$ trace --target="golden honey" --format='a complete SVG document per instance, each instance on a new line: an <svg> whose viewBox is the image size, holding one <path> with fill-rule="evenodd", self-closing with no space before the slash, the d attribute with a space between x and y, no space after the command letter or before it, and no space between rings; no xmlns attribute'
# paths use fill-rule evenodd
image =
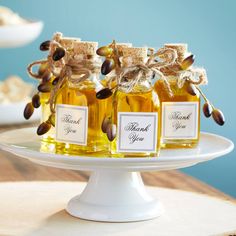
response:
<svg viewBox="0 0 236 236"><path fill-rule="evenodd" d="M62 88L59 94L57 104L60 104L84 107L88 107L88 122L87 141L86 145L79 145L68 142L63 143L57 142L57 152L61 152L71 154L87 154L98 155L107 154L108 150L108 141L105 136L102 132L101 127L103 119L106 114L107 110L107 100L98 100L96 97L96 91L97 81L96 83L92 80L97 80L96 76L93 77L95 78L84 81L77 86L73 85L68 81L66 85Z"/></svg>
<svg viewBox="0 0 236 236"><path fill-rule="evenodd" d="M136 112L154 112L158 113L159 109L159 101L157 96L154 90L151 89L146 91L144 90L140 87L140 89L136 91L138 92L127 93L120 91L118 91L116 97L116 101L113 102L114 106L113 107L113 120L116 125L118 125L117 118L117 114L120 112L131 112L129 113ZM135 157L140 157L157 156L159 151L159 142L157 139L156 148L157 149L156 153L144 152L134 152L136 153L128 152L118 152L117 149L117 137L111 144L111 152L114 156Z"/></svg>
<svg viewBox="0 0 236 236"><path fill-rule="evenodd" d="M190 95L186 90L186 84L181 88L180 89L177 85L177 78L173 77L170 79L169 77L168 81L173 94L172 98L166 90L163 81L160 80L156 82L154 88L159 97L160 101L159 120L159 127L160 127L159 131L160 143L162 148L188 148L195 147L197 144L199 140L200 130L200 99L199 94L198 94L194 96ZM195 113L191 115L195 116L196 122L196 134L194 138L190 137L191 138L181 138L181 136L177 138L165 138L163 135L164 124L165 120L163 119L168 119L168 117L164 117L163 112L165 104L166 103L174 105L178 103L179 104L183 103L182 102L187 105L189 103L193 104L196 103L197 110L196 113Z"/></svg>

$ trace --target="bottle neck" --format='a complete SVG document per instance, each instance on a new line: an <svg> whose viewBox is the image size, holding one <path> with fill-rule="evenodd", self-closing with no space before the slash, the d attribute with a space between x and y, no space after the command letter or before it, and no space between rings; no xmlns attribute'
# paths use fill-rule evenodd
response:
<svg viewBox="0 0 236 236"><path fill-rule="evenodd" d="M131 77L129 80L125 80L119 84L119 88L118 86L119 91L127 93L139 93L144 92L142 93L150 92L153 88L152 82L150 76L146 77L144 76L140 78L133 78L133 80L137 80L133 82Z"/></svg>
<svg viewBox="0 0 236 236"><path fill-rule="evenodd" d="M69 87L71 87L85 90L86 89L94 89L99 91L103 87L100 82L99 77L100 74L98 73L93 73L87 78L81 81L79 81L82 76L77 77L79 76L77 75L72 73L71 79L68 78L68 83L67 83ZM78 78L78 82L76 81Z"/></svg>

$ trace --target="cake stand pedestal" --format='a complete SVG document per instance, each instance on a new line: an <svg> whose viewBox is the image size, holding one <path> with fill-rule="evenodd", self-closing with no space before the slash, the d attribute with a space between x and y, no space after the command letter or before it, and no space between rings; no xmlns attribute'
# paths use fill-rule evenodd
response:
<svg viewBox="0 0 236 236"><path fill-rule="evenodd" d="M159 216L164 212L164 208L159 200L153 199L147 192L140 175L141 171L156 171L176 169L190 166L222 156L232 151L234 146L231 141L223 137L217 135L206 133L201 133L200 142L196 148L188 149L161 150L159 158L103 158L75 156L68 156L54 153L53 145L50 152L42 152L39 138L35 133L35 128L27 128L7 132L0 134L0 145L1 149L20 157L26 158L35 163L48 166L67 169L92 171L92 173L87 185L82 193L76 196L70 200L66 208L67 212L73 216L88 220L112 222L124 222L148 220Z"/></svg>
<svg viewBox="0 0 236 236"><path fill-rule="evenodd" d="M73 216L85 219L103 221L118 222L135 221L151 219L159 216L163 213L163 209L162 205L159 201L154 199L147 193L139 172L110 171L104 170L106 171L96 171L92 173L86 187L81 195L76 196L69 201L66 210Z"/></svg>

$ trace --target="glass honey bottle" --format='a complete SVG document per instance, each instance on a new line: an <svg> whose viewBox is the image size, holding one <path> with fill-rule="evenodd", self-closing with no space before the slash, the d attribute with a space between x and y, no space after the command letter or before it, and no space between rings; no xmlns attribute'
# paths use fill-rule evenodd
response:
<svg viewBox="0 0 236 236"><path fill-rule="evenodd" d="M75 43L79 42L82 40L79 38L67 37L63 37L61 33L56 33L51 41L45 41L49 43L53 42L57 43L67 50L73 50L74 44ZM50 106L48 102L50 97L50 91L46 92L40 93L41 108L41 123L47 121L50 116L51 112L50 110ZM39 73L44 74L46 80L48 80L48 83L52 84L56 76L51 73L49 66L47 62L44 62L39 68ZM42 135L41 140L47 143L49 143L53 144L55 141L55 129L52 125L50 129L47 133L46 133ZM49 56L53 54L55 49L54 47L49 47ZM41 45L45 45L45 42L41 44ZM56 68L56 64L54 68L55 70ZM54 63L56 62L51 61ZM42 46L41 47L43 50Z"/></svg>
<svg viewBox="0 0 236 236"><path fill-rule="evenodd" d="M98 46L97 42L75 42L73 54L71 57L76 60L76 64L71 64L71 73L70 78L66 78L66 81L58 93L56 105L56 127L55 125L56 134L55 138L57 142L57 151L70 154L79 154L84 155L88 154L98 156L101 154L107 153L108 147L108 141L101 130L102 121L106 112L107 104L106 106L107 100L100 100L96 99L96 92L103 88L103 87L99 80L100 70L100 60L96 54L97 46Z"/></svg>
<svg viewBox="0 0 236 236"><path fill-rule="evenodd" d="M159 121L160 131L159 129L160 143L162 148L188 148L194 147L198 144L200 132L200 96L197 90L193 94L189 93L189 83L184 74L187 76L185 69L182 65L188 64L192 64L192 55L186 60L188 54L187 52L187 44L166 44L164 48L170 48L177 51L177 57L174 64L166 68L161 69L164 74L172 94L166 89L165 81L159 80L156 82L154 87L159 97L160 103ZM186 61L190 59L190 62Z"/></svg>
<svg viewBox="0 0 236 236"><path fill-rule="evenodd" d="M153 88L150 75L147 76L145 73L141 73L138 77L132 75L134 71L130 73L128 73L123 77L119 78L117 91L113 95L113 108L112 121L113 125L111 131L111 135L115 128L116 130L116 138L111 143L111 152L112 156L131 157L144 157L157 156L159 148L158 145L158 119L159 103L158 98ZM122 53L123 53L121 67L128 68L132 68L147 61L147 48L140 48L129 47L123 48ZM109 129L108 131L108 137L109 135Z"/></svg>

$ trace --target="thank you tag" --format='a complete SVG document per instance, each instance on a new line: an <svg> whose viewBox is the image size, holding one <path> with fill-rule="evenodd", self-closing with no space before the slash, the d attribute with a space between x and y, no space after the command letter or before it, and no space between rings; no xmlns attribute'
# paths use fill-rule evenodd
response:
<svg viewBox="0 0 236 236"><path fill-rule="evenodd" d="M196 139L198 135L198 127L199 123L198 121L199 107L199 103L197 102L163 102L162 105L162 138L165 139Z"/></svg>
<svg viewBox="0 0 236 236"><path fill-rule="evenodd" d="M56 107L56 141L69 143L74 144L83 145L87 145L88 120L88 107L84 106L77 106L61 104L57 104Z"/></svg>
<svg viewBox="0 0 236 236"><path fill-rule="evenodd" d="M158 116L158 112L118 112L118 126L117 149L118 152L130 152L134 153L147 152L156 152L157 146L157 134Z"/></svg>

